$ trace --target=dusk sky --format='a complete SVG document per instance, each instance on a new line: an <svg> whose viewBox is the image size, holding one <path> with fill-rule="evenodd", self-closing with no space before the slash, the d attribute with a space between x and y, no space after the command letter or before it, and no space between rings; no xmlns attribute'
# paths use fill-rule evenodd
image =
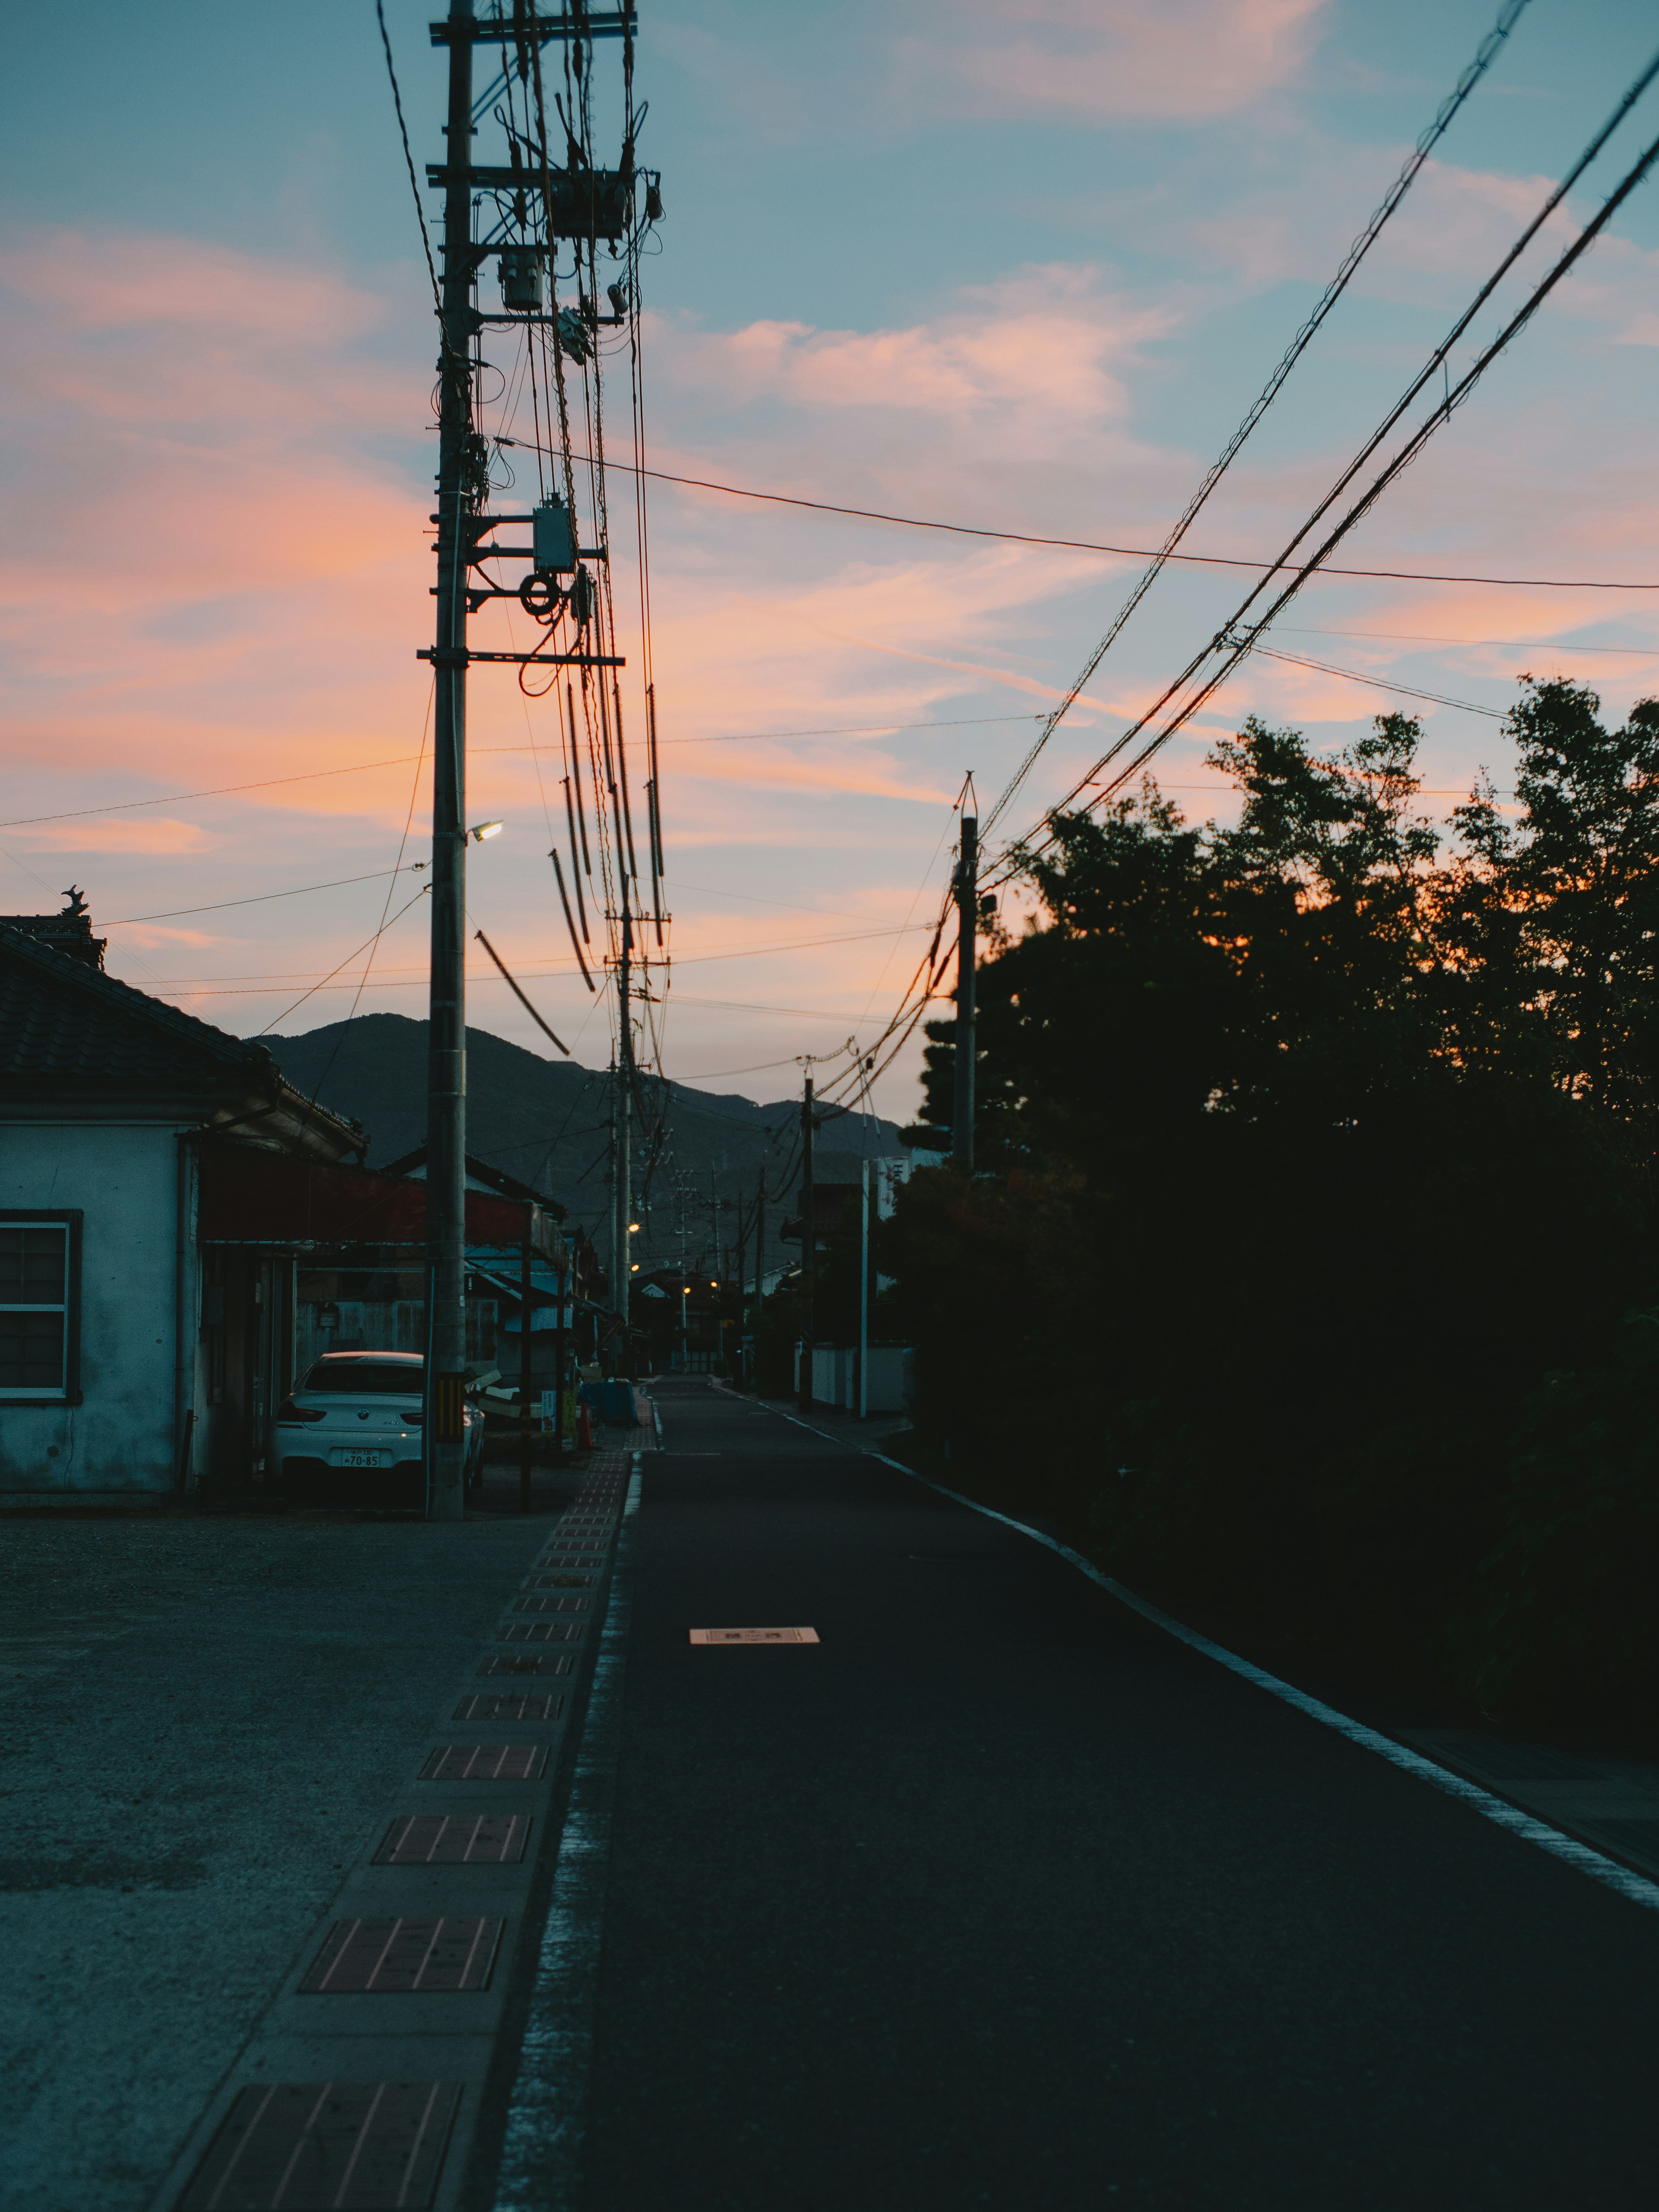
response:
<svg viewBox="0 0 1659 2212"><path fill-rule="evenodd" d="M351 1010L363 961L294 1004L375 931L404 828L428 703L434 318L372 2L86 3L14 20L4 136L5 799L0 908L35 913L79 882L119 975L240 1035L311 1029ZM1176 518L1493 20L1497 0L848 0L839 6L642 0L637 81L667 212L645 280L649 461L666 472L988 528L1152 546ZM650 494L655 648L675 981L663 1046L667 1074L772 1098L795 1087L794 1057L878 1034L921 953L942 893L964 770L987 809L1137 573L1134 562L894 527L653 483ZM1268 557L1376 422L1649 57L1654 18L1631 0L1535 0L1197 528L1193 550ZM1659 583L1654 412L1659 206L1651 182L1348 544L1345 565ZM1659 593L1330 580L1310 584L1275 635L1283 649L1501 711L1523 669L1592 682L1615 717L1659 687ZM471 863L469 906L580 1060L604 1064L606 1018L576 976L556 901L533 743L557 747L548 707L526 706L505 668L472 675L469 816L508 825ZM1237 571L1188 568L1165 575L1057 734L1002 829L1032 825L1243 596ZM1206 750L1251 711L1339 746L1404 699L1344 677L1249 663L1159 761L1163 786L1199 819L1225 803ZM1510 756L1498 722L1458 707L1424 706L1425 779L1443 814L1484 763L1504 789ZM1659 126L1656 91L1457 351L1454 377ZM443 58L426 40L432 5L386 5L416 163L442 158ZM380 943L361 1009L424 1014L426 911L422 900ZM471 988L472 1024L551 1052L488 966ZM902 1120L915 1110L914 1050L883 1080L876 1103ZM420 790L405 860L422 858L428 793ZM226 905L348 877L345 888ZM508 641L495 612L474 642Z"/></svg>

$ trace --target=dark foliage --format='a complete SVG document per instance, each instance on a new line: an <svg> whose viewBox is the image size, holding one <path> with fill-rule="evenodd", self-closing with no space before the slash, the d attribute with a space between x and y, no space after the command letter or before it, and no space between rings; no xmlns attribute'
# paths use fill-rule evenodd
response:
<svg viewBox="0 0 1659 2212"><path fill-rule="evenodd" d="M1192 830L1151 786L1103 815L1056 818L1052 843L1026 860L1041 924L996 945L980 973L978 1178L937 1170L913 1180L885 1247L918 1355L922 1420L981 1469L1036 1407L1066 1471L1049 1504L1127 1580L1313 1656L1468 1697L1506 1717L1640 1734L1659 1685L1649 1596L1659 1562L1659 1324L1622 1318L1659 1300L1651 1201L1659 1091L1659 705L1607 732L1594 695L1568 684L1528 684L1509 724L1519 750L1518 816L1505 817L1484 784L1453 817L1450 852L1417 809L1416 725L1394 715L1340 756L1314 757L1297 733L1249 723L1212 757L1244 793L1237 828ZM939 1024L927 1060L926 1121L948 1121L954 1040Z"/></svg>

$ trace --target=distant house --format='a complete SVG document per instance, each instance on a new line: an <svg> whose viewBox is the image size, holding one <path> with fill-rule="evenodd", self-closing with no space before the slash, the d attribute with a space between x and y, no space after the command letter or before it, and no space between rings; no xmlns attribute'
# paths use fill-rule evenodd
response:
<svg viewBox="0 0 1659 2212"><path fill-rule="evenodd" d="M0 917L0 1495L72 1494L77 1500L171 1491L186 1480L191 1455L211 1451L222 1431L252 1438L283 1386L283 1278L272 1258L204 1253L198 1221L204 1161L233 1184L243 1163L276 1154L331 1167L364 1152L364 1132L309 1102L284 1080L270 1054L112 978L77 892L61 915Z"/></svg>

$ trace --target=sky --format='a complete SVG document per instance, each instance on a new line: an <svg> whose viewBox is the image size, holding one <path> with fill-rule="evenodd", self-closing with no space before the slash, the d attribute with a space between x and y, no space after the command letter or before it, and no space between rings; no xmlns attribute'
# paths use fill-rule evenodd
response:
<svg viewBox="0 0 1659 2212"><path fill-rule="evenodd" d="M84 889L116 975L238 1035L292 1034L361 1010L424 1013L426 906L408 863L423 856L430 790L416 775L429 700L432 304L372 0L290 0L272 8L86 0L12 26L0 143L0 461L5 495L0 909L50 912L70 881ZM731 0L643 0L636 78L667 212L643 278L647 461L666 473L994 531L1152 547L1182 509L1495 17L1483 0L846 0L834 8ZM650 489L653 627L674 981L657 1018L667 1074L768 1099L797 1087L801 1062L879 1036L927 942L946 881L965 775L986 812L1139 573L1134 560L900 527L653 483ZM1631 0L1534 0L1194 529L1191 550L1270 558L1366 437L1650 56L1653 19ZM1659 585L1659 472L1651 429L1659 206L1650 181L1346 545L1344 566ZM1504 791L1513 767L1500 720L1522 671L1590 683L1615 719L1659 687L1659 592L1333 579L1311 582L1274 630L1277 646L1350 675L1252 658L1158 760L1159 782L1195 820L1230 809L1206 750L1252 712L1334 749L1401 706L1422 712L1425 805L1446 813L1484 766ZM471 676L468 814L507 826L471 859L468 907L579 1060L605 1063L608 1011L575 973L545 855L556 815L550 707L526 703L505 668ZM1169 569L1049 741L998 834L1032 828L1243 596L1238 570ZM1455 378L1659 126L1656 90L1453 355ZM442 158L443 66L420 6L386 5L416 164ZM479 954L468 1018L548 1057L551 1048ZM875 1087L882 1113L915 1115L919 1036ZM1376 678L1465 703L1414 703ZM473 642L510 643L493 610Z"/></svg>

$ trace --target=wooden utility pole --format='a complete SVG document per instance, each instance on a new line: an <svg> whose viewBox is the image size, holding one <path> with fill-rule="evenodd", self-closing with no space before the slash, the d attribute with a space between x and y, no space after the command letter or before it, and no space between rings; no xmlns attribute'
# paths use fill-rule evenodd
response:
<svg viewBox="0 0 1659 2212"><path fill-rule="evenodd" d="M955 881L955 896L958 911L958 940L954 1061L953 1158L969 1175L974 1170L975 1079L975 951L977 928L977 817L963 815L962 821L960 857Z"/></svg>
<svg viewBox="0 0 1659 2212"><path fill-rule="evenodd" d="M810 1411L812 1403L816 1241L813 1156L814 1128L812 1077L805 1076L802 1111L803 1163L801 1191L802 1297L802 1339L799 1382L799 1407L803 1413Z"/></svg>
<svg viewBox="0 0 1659 2212"><path fill-rule="evenodd" d="M437 509L437 621L433 660L435 689L426 1200L429 1304L425 1420L427 1515L434 1520L460 1520L465 1511L465 755L468 586L480 483L472 455L471 212L468 164L471 132L472 0L451 0L448 49L448 173L446 189L441 345L439 366L440 459Z"/></svg>

